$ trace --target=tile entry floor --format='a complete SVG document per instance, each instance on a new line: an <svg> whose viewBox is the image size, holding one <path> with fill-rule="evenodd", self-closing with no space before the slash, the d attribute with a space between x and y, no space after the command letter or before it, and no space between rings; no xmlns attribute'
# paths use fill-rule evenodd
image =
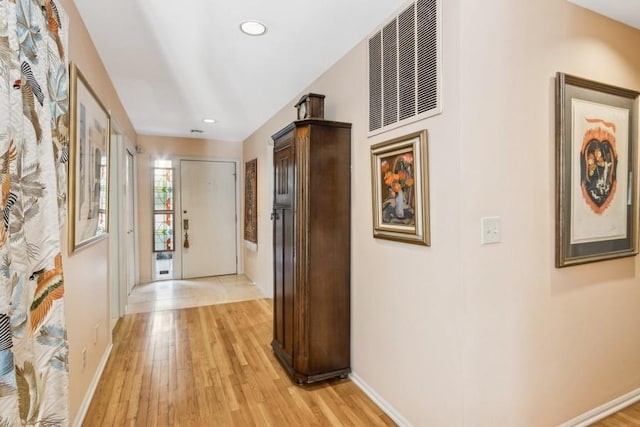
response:
<svg viewBox="0 0 640 427"><path fill-rule="evenodd" d="M141 313L203 306L264 298L259 289L244 275L229 275L185 280L170 280L153 282L136 286L129 296L127 314Z"/></svg>

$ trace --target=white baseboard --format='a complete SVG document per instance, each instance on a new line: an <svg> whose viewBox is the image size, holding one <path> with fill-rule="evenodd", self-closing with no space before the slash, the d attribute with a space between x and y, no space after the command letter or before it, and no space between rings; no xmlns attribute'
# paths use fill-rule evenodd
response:
<svg viewBox="0 0 640 427"><path fill-rule="evenodd" d="M373 389L361 378L353 371L348 377L370 398L400 427L410 427L413 425L387 402Z"/></svg>
<svg viewBox="0 0 640 427"><path fill-rule="evenodd" d="M73 426L76 427L81 427L88 410L93 397L100 379L106 366L106 364L111 353L113 346L111 342L102 357L83 400L74 421Z"/></svg>
<svg viewBox="0 0 640 427"><path fill-rule="evenodd" d="M559 427L586 427L635 403L640 401L640 388L639 388L587 412L560 425Z"/></svg>

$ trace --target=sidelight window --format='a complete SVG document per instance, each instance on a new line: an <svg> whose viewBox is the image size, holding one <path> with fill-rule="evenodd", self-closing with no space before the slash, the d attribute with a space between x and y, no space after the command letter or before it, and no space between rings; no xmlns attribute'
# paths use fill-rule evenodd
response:
<svg viewBox="0 0 640 427"><path fill-rule="evenodd" d="M171 160L165 160L159 159L154 161L152 169L153 213L152 221L153 227L153 242L154 280L169 279L173 278L173 252L175 248L174 242L175 212L174 185L175 171Z"/></svg>
<svg viewBox="0 0 640 427"><path fill-rule="evenodd" d="M157 252L174 251L174 226L175 222L174 205L174 169L170 167L172 161L162 160L157 160L153 169L153 189L154 201L153 216L154 232L153 251ZM165 167L168 162L169 167Z"/></svg>

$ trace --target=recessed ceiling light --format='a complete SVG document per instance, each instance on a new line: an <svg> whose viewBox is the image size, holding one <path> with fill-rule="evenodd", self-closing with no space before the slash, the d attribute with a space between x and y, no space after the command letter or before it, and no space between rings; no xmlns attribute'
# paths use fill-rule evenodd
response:
<svg viewBox="0 0 640 427"><path fill-rule="evenodd" d="M258 21L251 20L247 20L240 24L240 28L242 32L248 35L255 36L259 36L264 34L267 30L266 26L262 23Z"/></svg>
<svg viewBox="0 0 640 427"><path fill-rule="evenodd" d="M206 118L202 120L203 122L208 124L212 124L216 123L216 120L211 118Z"/></svg>

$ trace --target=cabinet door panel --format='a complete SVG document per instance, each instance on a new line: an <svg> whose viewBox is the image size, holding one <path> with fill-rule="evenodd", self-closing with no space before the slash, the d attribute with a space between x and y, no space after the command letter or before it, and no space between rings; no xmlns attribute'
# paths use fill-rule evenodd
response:
<svg viewBox="0 0 640 427"><path fill-rule="evenodd" d="M274 171L275 175L274 190L275 191L274 200L276 206L292 206L294 193L294 161L293 138L291 140L277 147L274 153Z"/></svg>
<svg viewBox="0 0 640 427"><path fill-rule="evenodd" d="M294 318L294 219L292 209L276 209L274 217L274 321L274 338L284 352L284 356L291 362L293 353Z"/></svg>
<svg viewBox="0 0 640 427"><path fill-rule="evenodd" d="M294 140L293 131L276 142L274 149L274 238L274 279L274 338L280 348L281 355L291 366L292 362L294 335L294 282L295 278L294 251L294 217L293 210L295 181L294 172Z"/></svg>

